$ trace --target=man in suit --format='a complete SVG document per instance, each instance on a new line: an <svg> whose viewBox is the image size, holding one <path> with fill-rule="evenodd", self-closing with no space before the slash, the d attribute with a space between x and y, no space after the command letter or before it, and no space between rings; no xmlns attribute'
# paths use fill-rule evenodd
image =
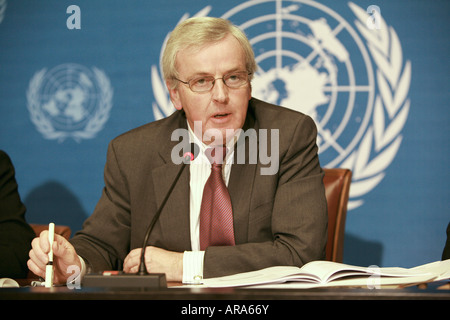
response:
<svg viewBox="0 0 450 320"><path fill-rule="evenodd" d="M25 219L26 208L22 202L18 190L18 186L15 177L15 169L7 153L0 150L0 278L4 277L15 278L25 278L28 272L27 263L28 253L31 248L30 244L35 235L33 230Z"/></svg>
<svg viewBox="0 0 450 320"><path fill-rule="evenodd" d="M317 130L311 118L300 113L260 101L251 97L251 78L257 68L252 49L244 34L226 20L213 18L191 18L180 24L172 33L167 43L162 61L164 75L171 99L177 111L165 119L147 124L117 137L109 145L105 170L105 187L96 209L70 243L58 236L53 248L56 268L55 280L62 283L69 275L63 273L73 263L83 269L99 270L122 269L126 272L137 272L142 243L147 227L160 205L179 169L173 158L173 152L181 142L171 137L178 129L187 132L190 140L199 146L201 152L181 175L149 239L144 262L150 272L165 273L168 280L190 283L197 279L243 272L278 265L302 265L310 261L324 258L327 233L327 211L322 172L319 162L316 143ZM206 147L221 145L229 147L222 174L227 185L232 204L233 245L212 245L202 249L200 244L203 231L199 225L203 188L212 168L205 160ZM30 269L38 275L44 274L48 244L45 233L34 240L29 262ZM272 164L262 160L262 155L271 153ZM266 134L278 138L265 140ZM277 169L267 174L268 166ZM240 159L239 150L246 150Z"/></svg>

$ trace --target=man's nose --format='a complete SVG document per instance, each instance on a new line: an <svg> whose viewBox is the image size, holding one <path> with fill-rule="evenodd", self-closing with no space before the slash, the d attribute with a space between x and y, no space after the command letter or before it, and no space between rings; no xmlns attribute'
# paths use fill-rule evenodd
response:
<svg viewBox="0 0 450 320"><path fill-rule="evenodd" d="M214 84L214 86L212 90L212 98L216 101L222 103L226 102L228 99L228 88L225 84L222 79L217 79Z"/></svg>

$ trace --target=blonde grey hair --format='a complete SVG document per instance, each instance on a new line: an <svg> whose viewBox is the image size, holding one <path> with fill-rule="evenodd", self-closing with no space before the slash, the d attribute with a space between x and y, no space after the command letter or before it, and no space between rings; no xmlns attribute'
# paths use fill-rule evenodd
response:
<svg viewBox="0 0 450 320"><path fill-rule="evenodd" d="M200 50L204 46L221 40L230 34L238 40L244 52L246 61L246 69L251 75L250 80L256 70L256 63L253 50L249 41L243 31L226 19L209 17L195 17L186 20L179 24L171 33L165 47L162 59L162 68L164 79L170 83L176 78L178 78L178 73L176 69L176 58L179 51L187 48Z"/></svg>

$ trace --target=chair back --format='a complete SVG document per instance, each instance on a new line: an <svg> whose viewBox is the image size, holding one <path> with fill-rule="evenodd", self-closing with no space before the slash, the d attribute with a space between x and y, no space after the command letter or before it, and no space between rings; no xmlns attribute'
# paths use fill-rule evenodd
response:
<svg viewBox="0 0 450 320"><path fill-rule="evenodd" d="M344 240L345 232L345 228L347 209L352 172L348 169L336 168L324 168L324 181L328 210L328 239L326 249L326 260L330 261L339 262L343 261Z"/></svg>

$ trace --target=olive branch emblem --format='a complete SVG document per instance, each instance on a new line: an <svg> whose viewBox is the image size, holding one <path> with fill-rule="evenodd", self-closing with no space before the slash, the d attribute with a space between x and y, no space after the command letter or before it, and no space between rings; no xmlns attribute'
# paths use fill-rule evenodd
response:
<svg viewBox="0 0 450 320"><path fill-rule="evenodd" d="M40 133L47 139L55 139L61 142L70 137L79 142L83 139L88 139L92 138L103 128L109 117L109 113L112 106L113 91L108 78L104 72L94 67L93 73L100 89L99 96L99 102L96 111L86 124L82 130L70 131L66 131L56 130L51 121L41 108L39 96L39 90L45 78L47 70L45 68L37 72L30 81L29 87L27 91L27 107L30 113L30 118Z"/></svg>
<svg viewBox="0 0 450 320"><path fill-rule="evenodd" d="M351 169L353 174L348 209L359 207L364 202L361 200L355 200L370 191L381 182L385 175L384 171L394 159L402 141L401 131L406 123L410 105L409 99L407 99L411 76L411 64L408 60L404 66L401 46L397 35L392 27L388 27L385 21L380 16L380 29L369 29L366 24L369 15L357 5L350 3L350 7L358 19L354 22L362 36L366 39L368 48L377 67L376 78L379 92L375 100L372 124L367 131L360 144L358 149L353 151L341 165Z"/></svg>

